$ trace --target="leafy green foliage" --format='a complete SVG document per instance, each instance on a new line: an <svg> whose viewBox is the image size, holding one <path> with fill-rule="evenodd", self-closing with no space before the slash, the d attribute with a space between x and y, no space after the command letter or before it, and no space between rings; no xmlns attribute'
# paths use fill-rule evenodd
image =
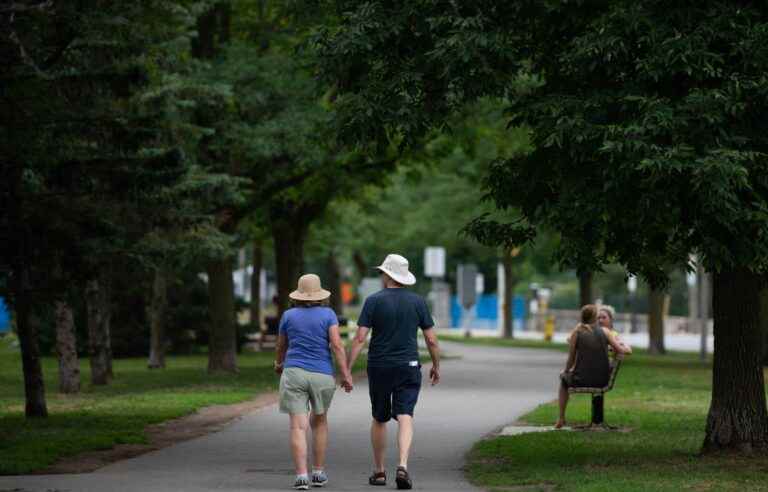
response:
<svg viewBox="0 0 768 492"><path fill-rule="evenodd" d="M217 187L217 192L237 185L195 170L188 151L208 129L191 124L188 117L190 87L183 49L189 46L189 29L202 2L164 2L147 0L126 6L106 8L96 2L27 11L8 17L8 26L18 38L5 79L2 143L3 181L10 187L3 197L19 209L17 214L3 215L0 227L11 240L4 242L3 260L10 262L22 255L23 261L36 269L36 293L60 291L45 272L59 271L59 282L82 280L117 258L153 262L147 254L158 248L158 231L201 227L210 222L210 212L191 200L190 188ZM4 45L3 49L12 51L13 46Z"/></svg>
<svg viewBox="0 0 768 492"><path fill-rule="evenodd" d="M480 185L490 161L519 154L528 150L528 135L524 130L507 131L502 113L504 100L483 100L477 104L466 107L451 119L452 132L448 133L433 132L417 147L401 154L402 167L388 179L386 188L368 187L349 188L356 198L355 202L342 201L333 205L320 223L312 229L310 248L314 253L311 257L322 258L332 250L346 259L348 264L361 260L368 266L379 263L387 253L397 252L406 256L418 277L423 270L423 249L427 246L444 246L447 251L447 281L453 282L457 263L476 262L486 277L488 291L494 288L499 252L495 246L484 246L462 232L462 227L479 215L496 216L493 206L485 200ZM520 280L531 278L534 270L548 271L552 249L548 244L555 238L543 233L537 252L528 247L515 259ZM357 274L372 275L366 271Z"/></svg>
<svg viewBox="0 0 768 492"><path fill-rule="evenodd" d="M449 114L462 104L486 94L509 97L511 124L530 127L533 147L531 154L495 161L485 185L499 209L519 211L520 222L479 220L469 230L485 242L517 244L531 239L537 226L546 225L562 235L558 257L563 265L593 270L616 260L658 285L667 282L666 265L687 265L689 252L698 251L710 269L765 268L768 255L765 132L760 119L766 108L766 10L761 6L739 2L689 2L670 7L666 2L487 2L469 5L446 2L368 2L361 4L334 2L346 14L341 25L321 31L317 39L326 78L336 81L340 90L339 127L352 140L399 138L409 144L432 128L447 124Z"/></svg>

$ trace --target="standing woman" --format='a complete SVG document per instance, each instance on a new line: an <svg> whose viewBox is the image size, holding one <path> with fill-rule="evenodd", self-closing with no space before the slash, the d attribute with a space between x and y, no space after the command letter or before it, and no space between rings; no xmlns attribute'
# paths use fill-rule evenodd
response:
<svg viewBox="0 0 768 492"><path fill-rule="evenodd" d="M275 364L275 371L281 375L279 392L280 398L280 411L290 415L290 444L296 475L293 489L306 491L310 485L321 488L328 480L324 468L328 434L327 413L335 391L335 383L331 350L335 356L337 366L341 373L341 384L348 393L352 390L352 375L347 367L344 345L341 339L336 314L326 305L331 293L321 287L320 277L309 273L298 280L298 288L289 295L295 307L284 312L280 321ZM308 473L307 454L307 430L312 429L312 473L311 480Z"/></svg>

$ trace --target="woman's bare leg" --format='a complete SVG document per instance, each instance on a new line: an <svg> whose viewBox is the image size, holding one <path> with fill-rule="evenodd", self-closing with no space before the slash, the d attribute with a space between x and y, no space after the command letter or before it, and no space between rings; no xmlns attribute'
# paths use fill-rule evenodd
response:
<svg viewBox="0 0 768 492"><path fill-rule="evenodd" d="M328 428L326 414L318 415L312 413L310 419L310 424L312 429L313 451L313 470L324 470L325 459L328 437Z"/></svg>
<svg viewBox="0 0 768 492"><path fill-rule="evenodd" d="M569 397L568 389L565 385L561 383L559 390L559 417L555 425L555 428L560 428L564 426L566 422L566 408L568 403Z"/></svg>
<svg viewBox="0 0 768 492"><path fill-rule="evenodd" d="M295 466L295 470L297 475L307 474L307 430L309 426L308 418L308 414L290 414L290 435L291 451Z"/></svg>

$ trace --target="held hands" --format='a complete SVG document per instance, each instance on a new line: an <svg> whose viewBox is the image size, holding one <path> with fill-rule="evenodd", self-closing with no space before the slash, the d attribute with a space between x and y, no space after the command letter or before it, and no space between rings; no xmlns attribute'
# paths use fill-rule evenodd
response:
<svg viewBox="0 0 768 492"><path fill-rule="evenodd" d="M339 383L342 388L348 393L352 392L353 386L353 380L351 375L348 371L340 377L340 381Z"/></svg>
<svg viewBox="0 0 768 492"><path fill-rule="evenodd" d="M434 364L430 370L430 379L432 386L437 385L440 381L440 371L439 367L435 367Z"/></svg>

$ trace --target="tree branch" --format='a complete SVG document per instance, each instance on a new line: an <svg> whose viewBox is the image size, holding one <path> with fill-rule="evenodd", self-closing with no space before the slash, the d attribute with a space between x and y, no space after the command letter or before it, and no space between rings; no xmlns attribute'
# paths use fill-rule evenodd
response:
<svg viewBox="0 0 768 492"><path fill-rule="evenodd" d="M16 13L31 11L36 10L42 11L47 9L53 7L53 0L48 0L35 5L27 5L19 3L12 3L3 7L0 7L0 14L9 13L13 14Z"/></svg>
<svg viewBox="0 0 768 492"><path fill-rule="evenodd" d="M11 30L11 31L8 37L12 42L18 46L21 58L24 63L33 69L38 76L46 80L52 78L38 67L38 66L34 61L28 54L23 44L19 38L15 31Z"/></svg>

